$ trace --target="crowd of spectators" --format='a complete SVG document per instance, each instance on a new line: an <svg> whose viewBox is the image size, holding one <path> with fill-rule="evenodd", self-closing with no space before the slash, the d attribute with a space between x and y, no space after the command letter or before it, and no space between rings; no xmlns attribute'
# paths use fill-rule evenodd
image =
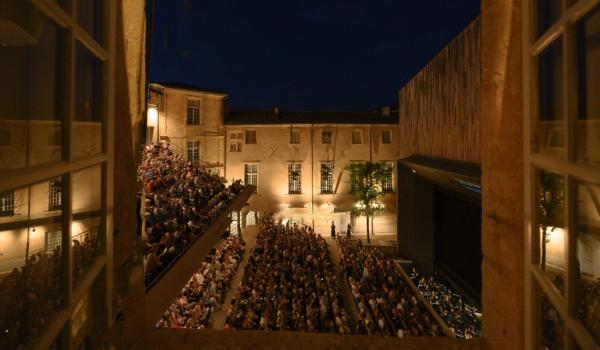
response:
<svg viewBox="0 0 600 350"><path fill-rule="evenodd" d="M357 309L359 318L356 325L356 333L361 334L404 337L415 336L438 336L443 335L441 327L418 298L405 280L392 259L387 257L377 249L364 247L359 240L337 239L341 257L341 267L348 280Z"/></svg>
<svg viewBox="0 0 600 350"><path fill-rule="evenodd" d="M271 215L267 215L261 225L256 241L256 245L246 266L240 286L236 291L227 314L225 329L248 330L287 330L313 332L323 332L348 334L352 331L336 285L336 278L326 242L321 236L314 233L310 227L286 226L274 222Z"/></svg>
<svg viewBox="0 0 600 350"><path fill-rule="evenodd" d="M21 349L30 348L46 328L54 313L58 311L62 304L62 285L61 281L62 271L62 258L61 247L57 246L53 251L44 251L33 255L26 259L24 266L20 268L15 268L0 281L0 332L0 349Z"/></svg>
<svg viewBox="0 0 600 350"><path fill-rule="evenodd" d="M446 283L441 280L437 275L427 277L420 275L414 267L411 272L410 277L419 290L449 327L456 337L463 339L470 339L476 337L481 336L481 313L476 306L470 304L464 301L462 296L455 291Z"/></svg>
<svg viewBox="0 0 600 350"><path fill-rule="evenodd" d="M144 188L144 201L145 211L144 216L147 238L145 276L146 284L151 283L161 271L193 242L198 236L202 234L226 207L233 198L242 191L243 187L239 181L234 182L231 186L226 187L217 175L211 175L207 169L200 165L194 165L171 151L167 145L154 144L146 147L143 153L141 162L138 169L138 177Z"/></svg>
<svg viewBox="0 0 600 350"><path fill-rule="evenodd" d="M157 327L203 329L211 327L210 319L212 314L221 308L243 254L246 245L240 236L230 236L220 242L214 252L208 256L182 290L175 301L169 308L158 323Z"/></svg>

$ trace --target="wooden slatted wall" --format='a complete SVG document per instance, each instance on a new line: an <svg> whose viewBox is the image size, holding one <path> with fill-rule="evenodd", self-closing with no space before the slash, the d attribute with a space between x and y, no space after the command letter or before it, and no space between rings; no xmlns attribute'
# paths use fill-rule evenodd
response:
<svg viewBox="0 0 600 350"><path fill-rule="evenodd" d="M480 156L480 79L481 72L480 47L480 21L479 16L407 84L399 92L399 135L400 159L416 154L477 163L481 163Z"/></svg>

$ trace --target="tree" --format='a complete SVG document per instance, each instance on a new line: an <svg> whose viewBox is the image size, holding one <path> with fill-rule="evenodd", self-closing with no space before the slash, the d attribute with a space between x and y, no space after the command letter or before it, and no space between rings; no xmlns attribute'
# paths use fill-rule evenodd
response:
<svg viewBox="0 0 600 350"><path fill-rule="evenodd" d="M537 188L537 201L538 223L541 229L540 242L541 249L540 268L545 271L546 259L546 246L549 241L549 235L558 227L563 226L564 215L563 214L564 200L563 181L562 177L558 174L543 170L539 172L539 182Z"/></svg>
<svg viewBox="0 0 600 350"><path fill-rule="evenodd" d="M355 205L352 209L351 214L359 216L363 215L366 216L367 234L367 241L370 242L370 226L369 222L372 217L383 210L380 200L384 195L382 185L385 179L387 170L385 162L367 162L363 163L351 163L344 168L349 172L355 200Z"/></svg>

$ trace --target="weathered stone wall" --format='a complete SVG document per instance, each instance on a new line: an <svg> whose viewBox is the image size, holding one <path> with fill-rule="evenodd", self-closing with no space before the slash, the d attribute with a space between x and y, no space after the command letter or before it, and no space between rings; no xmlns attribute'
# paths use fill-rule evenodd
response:
<svg viewBox="0 0 600 350"><path fill-rule="evenodd" d="M484 315L483 334L492 349L524 349L524 272L523 175L522 51L521 28L521 0L502 1L484 0L482 4L481 29L482 78L481 83L481 111L482 189L482 202L483 304Z"/></svg>
<svg viewBox="0 0 600 350"><path fill-rule="evenodd" d="M244 132L248 130L256 130L257 144L241 144L241 152L230 152L228 144L226 148L226 176L228 180L237 179L244 179L244 165L248 163L258 163L258 193L251 198L249 210L274 212L278 217L294 219L312 225L313 221L318 232L329 233L331 221L335 221L337 231L344 231L350 218L347 212L354 204L348 172L343 169L352 161L392 161L394 165L397 157L397 147L395 143L382 144L380 138L382 128L393 131L392 140L396 138L395 125L336 124L330 125L293 124L293 129L300 132L300 144L290 144L290 125L227 125L227 143L233 142L230 138L232 132ZM380 215L375 218L374 228L376 233L396 233L396 221L395 194L387 194L384 199L384 204L389 210L387 215ZM335 194L321 194L320 185L320 167L322 161L334 161L333 188ZM302 163L301 184L302 194L288 194L288 164L293 161ZM329 129L333 131L331 144L322 144L321 136L324 129ZM366 224L362 217L355 221L354 232L361 233L366 231ZM362 130L362 144L352 144L352 130ZM395 174L392 181L395 185Z"/></svg>
<svg viewBox="0 0 600 350"><path fill-rule="evenodd" d="M400 90L399 97L400 114L399 119L399 135L400 159L416 154L476 163L480 163L480 118L479 111L480 97L479 93L480 75L480 20L476 19L408 83Z"/></svg>

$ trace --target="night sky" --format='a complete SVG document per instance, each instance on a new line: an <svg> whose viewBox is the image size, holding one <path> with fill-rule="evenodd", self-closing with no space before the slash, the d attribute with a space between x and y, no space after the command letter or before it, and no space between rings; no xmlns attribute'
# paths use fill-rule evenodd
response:
<svg viewBox="0 0 600 350"><path fill-rule="evenodd" d="M188 83L206 89L228 92L230 96L231 109L278 107L290 110L337 110L362 111L397 103L399 89L407 82L479 14L480 0L435 0L431 1L397 0L218 0L211 1L191 0L156 0L150 74L151 81Z"/></svg>

